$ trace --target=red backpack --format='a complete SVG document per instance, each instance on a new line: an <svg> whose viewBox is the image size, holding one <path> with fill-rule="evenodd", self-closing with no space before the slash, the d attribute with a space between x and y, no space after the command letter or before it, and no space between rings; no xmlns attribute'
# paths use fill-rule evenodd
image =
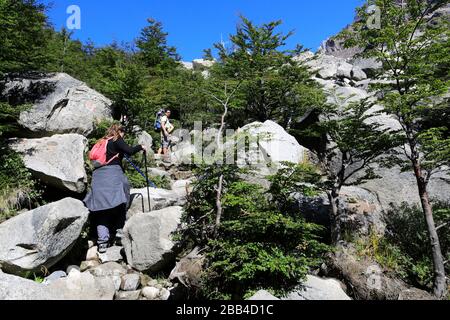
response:
<svg viewBox="0 0 450 320"><path fill-rule="evenodd" d="M112 138L107 139L105 138L97 142L89 153L89 158L91 161L94 167L97 168L107 165L113 161L114 159L118 158L119 154L116 155L108 161L106 161L107 155L107 147L108 143Z"/></svg>

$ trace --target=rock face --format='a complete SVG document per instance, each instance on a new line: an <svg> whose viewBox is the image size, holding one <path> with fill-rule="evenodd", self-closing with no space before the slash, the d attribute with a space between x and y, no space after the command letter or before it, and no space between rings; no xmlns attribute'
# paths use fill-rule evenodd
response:
<svg viewBox="0 0 450 320"><path fill-rule="evenodd" d="M330 256L330 260L327 265L329 268L328 274L343 280L348 283L351 290L351 294L355 299L362 300L396 300L400 299L423 300L434 299L431 295L424 291L415 288L411 288L399 279L393 278L383 271L383 269L375 262L367 258L358 258L356 252L352 245L344 247L339 247L335 253Z"/></svg>
<svg viewBox="0 0 450 320"><path fill-rule="evenodd" d="M48 285L48 289L59 294L57 300L113 300L116 291L113 280L109 278L102 278L93 276L91 273L87 272L80 273L79 271L73 269L68 276L68 277L57 280Z"/></svg>
<svg viewBox="0 0 450 320"><path fill-rule="evenodd" d="M142 189L132 189L131 192L133 200L130 208L127 215L129 218L138 213L142 213L142 198L144 205L144 212L148 212L154 210L158 210L174 206L183 206L186 202L186 194L181 192L155 188L150 188L150 202L151 210L149 210L149 205L148 200L147 189L146 188Z"/></svg>
<svg viewBox="0 0 450 320"><path fill-rule="evenodd" d="M305 283L303 283L302 288L298 290L291 292L286 298L281 300L351 300L351 298L345 293L340 284L337 280L333 279L322 279L314 276L308 275Z"/></svg>
<svg viewBox="0 0 450 320"><path fill-rule="evenodd" d="M238 151L237 156L237 162L239 166L252 166L259 167L261 172L269 174L278 167L281 162L286 162L299 163L308 160L309 150L301 146L294 137L289 135L279 124L269 120L263 123L257 122L244 126L237 134ZM248 138L249 149L247 153L243 145ZM268 166L275 166L271 171Z"/></svg>
<svg viewBox="0 0 450 320"><path fill-rule="evenodd" d="M182 212L182 207L171 207L161 210L137 214L128 220L125 226L123 243L128 263L134 268L140 271L150 271L155 272L160 270L170 261L174 259L175 244L172 239L172 233L177 230L180 223Z"/></svg>
<svg viewBox="0 0 450 320"><path fill-rule="evenodd" d="M11 147L22 155L25 165L33 174L37 178L47 184L65 191L81 193L86 189L87 177L84 165L84 152L87 145L87 139L79 134L66 134L64 135L55 135L49 138L31 139L22 139L16 140L12 143Z"/></svg>
<svg viewBox="0 0 450 320"><path fill-rule="evenodd" d="M169 276L169 280L177 280L186 287L193 288L199 288L201 283L201 277L203 270L203 265L206 257L200 254L200 250L197 246L192 252L178 261L175 267L171 272Z"/></svg>
<svg viewBox="0 0 450 320"><path fill-rule="evenodd" d="M192 63L193 65L193 69L196 71L204 71L212 67L216 62L212 60L199 59L195 59Z"/></svg>
<svg viewBox="0 0 450 320"><path fill-rule="evenodd" d="M361 186L376 194L385 210L389 210L391 208L391 204L399 206L404 202L411 204L419 204L420 200L418 194L416 181L412 172L401 172L399 167L395 167L390 169L386 168L379 168L374 172L383 178L369 181ZM429 183L429 192L431 198L443 201L450 201L450 184L447 182L450 177L444 173L438 173L432 177Z"/></svg>
<svg viewBox="0 0 450 320"><path fill-rule="evenodd" d="M113 283L115 290L119 290L122 282L122 277L127 274L127 270L119 264L115 262L107 262L107 263L99 265L95 267L88 270L88 272L92 274L95 278L104 279L110 279Z"/></svg>
<svg viewBox="0 0 450 320"><path fill-rule="evenodd" d="M13 104L20 103L29 103L34 104L32 108L21 113L19 124L29 131L23 133L33 137L49 136L53 134L70 133L77 133L87 136L94 130L96 123L102 120L112 120L111 109L112 102L101 94L91 89L84 83L64 73L32 75L24 77L17 77L11 76L0 85L3 89L1 95Z"/></svg>
<svg viewBox="0 0 450 320"><path fill-rule="evenodd" d="M264 301L273 301L280 300L280 299L274 296L269 292L265 290L260 290L257 292L251 297L247 300Z"/></svg>
<svg viewBox="0 0 450 320"><path fill-rule="evenodd" d="M36 282L16 276L3 273L0 269L0 300L57 300L59 296L58 292L49 289L45 286Z"/></svg>
<svg viewBox="0 0 450 320"><path fill-rule="evenodd" d="M9 273L18 274L28 271L39 271L42 266L49 268L61 259L68 252L79 237L88 218L88 209L84 206L82 202L71 198L67 198L62 200L16 216L5 222L0 225L0 267Z"/></svg>

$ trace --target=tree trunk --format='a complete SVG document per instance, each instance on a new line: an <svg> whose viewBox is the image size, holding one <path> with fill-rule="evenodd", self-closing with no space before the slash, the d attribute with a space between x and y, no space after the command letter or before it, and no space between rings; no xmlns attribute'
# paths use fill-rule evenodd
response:
<svg viewBox="0 0 450 320"><path fill-rule="evenodd" d="M433 291L435 296L441 300L446 295L446 285L445 266L438 235L433 216L433 211L431 206L427 189L427 184L423 176L420 164L414 161L413 165L418 187L422 207L426 223L431 245L432 254L434 269L434 284Z"/></svg>
<svg viewBox="0 0 450 320"><path fill-rule="evenodd" d="M223 210L221 200L222 196L223 184L224 177L222 174L219 179L218 188L217 186L216 206L216 218L214 232L214 236L217 237L219 228L220 226L222 214Z"/></svg>
<svg viewBox="0 0 450 320"><path fill-rule="evenodd" d="M330 219L331 225L331 239L333 244L337 244L342 238L340 227L339 218L339 213L338 209L339 201L339 192L335 190L330 191L332 192L327 192L328 197L330 204L330 211L331 215Z"/></svg>

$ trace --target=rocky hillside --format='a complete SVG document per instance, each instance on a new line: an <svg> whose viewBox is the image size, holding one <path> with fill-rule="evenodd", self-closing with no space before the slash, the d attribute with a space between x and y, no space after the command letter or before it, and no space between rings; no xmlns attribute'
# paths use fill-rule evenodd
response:
<svg viewBox="0 0 450 320"><path fill-rule="evenodd" d="M192 288L198 288L206 257L201 248L187 246L177 232L184 229L183 215L198 178L191 160L202 156L204 151L194 140L199 134L210 142L218 132L217 127L194 131L177 130L173 135L173 143L169 161L152 154L148 171L152 177L166 181L164 188L151 188L148 196L146 188L132 188L132 202L127 214L123 241L100 254L94 239L89 212L81 201L89 188L90 171L85 161L90 141L105 122L112 121L116 114L115 103L83 82L65 73L29 73L8 73L0 83L0 99L14 106L26 104L31 107L19 113L18 128L7 139L7 146L20 156L33 178L49 188L45 205L20 211L17 215L0 224L0 299L53 300L171 300L191 298ZM415 175L396 166L387 167L375 165L373 173L379 177L360 184L357 175L340 191L337 212L339 229L347 231L329 253L320 267L309 271L304 283L284 296L276 296L263 288L252 296L249 300L393 300L434 299L427 288L407 282L398 276L395 263L382 263L378 256L379 240L386 232L388 216L392 209L420 204ZM317 54L305 52L295 57L294 62L308 67L314 81L323 87L328 103L344 108L352 103L364 100L374 103L367 114L377 114L370 120L389 130L396 131L402 126L395 118L384 112L376 94L370 91L371 85L383 82L373 77L382 66L376 60L359 58L360 48L344 49L337 39L326 40ZM277 175L288 163L321 166L326 159L321 158L321 151L333 148L331 141L321 146L297 133L323 120L312 108L292 121L286 130L273 119L253 122L239 128L233 137L237 140L243 135L260 138L248 152L237 152L237 166L244 168L261 160L256 167L252 166L254 173L242 175L245 181L258 185L266 192L271 186L270 175ZM326 192L312 192L308 194L299 191L289 194L295 201L293 209L307 221L322 226L330 238L330 201ZM428 191L435 202L450 203L450 176L442 172L431 177ZM209 79L215 61L199 59L181 65L198 78ZM133 134L138 142L146 145L149 150L155 147L150 134L135 125ZM448 6L436 14L448 15ZM234 141L226 147L234 151Z"/></svg>

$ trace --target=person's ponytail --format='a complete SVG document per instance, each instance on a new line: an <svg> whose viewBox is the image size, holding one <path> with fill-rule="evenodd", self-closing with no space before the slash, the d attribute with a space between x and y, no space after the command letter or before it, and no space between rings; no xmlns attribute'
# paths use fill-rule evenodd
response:
<svg viewBox="0 0 450 320"><path fill-rule="evenodd" d="M116 141L121 138L121 137L120 133L124 132L124 128L119 124L113 124L108 130L106 136L103 138L109 139L113 138L113 141Z"/></svg>

